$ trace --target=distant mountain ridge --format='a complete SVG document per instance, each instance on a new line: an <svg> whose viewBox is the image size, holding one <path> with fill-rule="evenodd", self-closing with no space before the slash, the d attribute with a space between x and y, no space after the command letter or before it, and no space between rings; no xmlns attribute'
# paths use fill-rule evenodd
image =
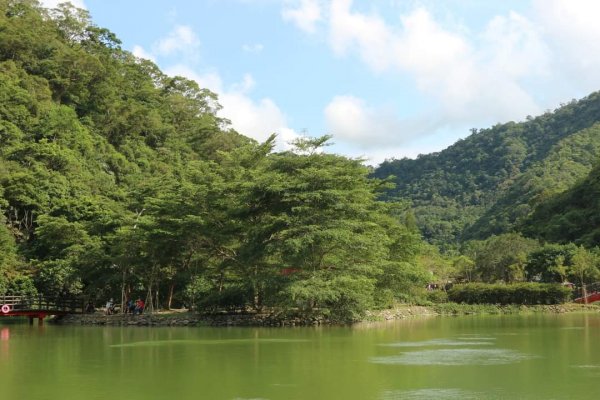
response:
<svg viewBox="0 0 600 400"><path fill-rule="evenodd" d="M524 222L522 229L526 235L540 238L548 241L561 243L576 242L592 247L600 245L600 164L598 164L584 179L568 190L550 198L538 205L535 210Z"/></svg>
<svg viewBox="0 0 600 400"><path fill-rule="evenodd" d="M483 239L491 235L517 230L535 212L537 205L570 188L590 172L600 153L600 92L596 92L583 99L566 104L555 110L519 123L511 122L480 130L440 152L420 156L416 159L387 160L373 172L374 177L383 178L393 175L397 187L384 194L389 198L401 197L412 200L417 223L425 238L433 243L448 246L452 246L469 239Z"/></svg>

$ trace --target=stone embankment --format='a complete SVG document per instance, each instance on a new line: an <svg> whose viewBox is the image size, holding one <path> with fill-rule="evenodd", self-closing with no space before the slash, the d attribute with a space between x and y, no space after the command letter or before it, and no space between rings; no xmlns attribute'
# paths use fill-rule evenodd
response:
<svg viewBox="0 0 600 400"><path fill-rule="evenodd" d="M279 327L288 326L309 326L328 325L333 324L320 316L312 316L294 317L281 313L243 313L201 314L189 312L174 312L137 315L126 314L108 315L98 312L93 314L75 315L70 315L55 319L55 323L74 325L119 326L210 326L218 327L237 326ZM416 317L472 315L523 314L542 313L550 313L554 314L578 312L600 312L599 304L584 305L572 303L557 305L537 305L533 306L513 305L506 306L483 304L474 305L450 303L442 303L431 306L422 306L402 305L389 309L373 311L368 311L365 316L364 322L401 320Z"/></svg>
<svg viewBox="0 0 600 400"><path fill-rule="evenodd" d="M366 321L387 321L398 320L417 317L442 315L430 307L420 306L407 306L401 306L389 309L373 311L367 311L365 318Z"/></svg>
<svg viewBox="0 0 600 400"><path fill-rule="evenodd" d="M200 314L188 312L180 313L162 313L135 315L128 314L106 315L100 313L77 315L67 315L54 321L59 324L80 325L111 326L262 326L266 327L297 326L311 326L325 324L321 317L295 317L291 318L276 314Z"/></svg>

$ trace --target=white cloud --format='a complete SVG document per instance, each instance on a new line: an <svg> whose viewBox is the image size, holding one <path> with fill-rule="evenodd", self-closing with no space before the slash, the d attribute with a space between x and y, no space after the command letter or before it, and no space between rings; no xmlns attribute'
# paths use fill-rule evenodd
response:
<svg viewBox="0 0 600 400"><path fill-rule="evenodd" d="M142 47L138 45L135 45L132 50L132 54L137 57L149 60L153 62L157 62L156 61L153 55L149 53Z"/></svg>
<svg viewBox="0 0 600 400"><path fill-rule="evenodd" d="M292 2L287 0L282 12L283 20L290 21L304 31L310 33L314 33L316 30L316 25L322 18L322 9L319 0L301 0Z"/></svg>
<svg viewBox="0 0 600 400"><path fill-rule="evenodd" d="M248 73L244 75L241 81L230 85L225 84L217 70L200 73L192 66L196 65L194 55L201 43L194 31L188 26L176 26L166 37L159 40L152 46L153 51L149 54L140 46L134 46L133 53L137 56L151 59L157 56L173 56L169 58L180 61L163 69L166 74L173 76L179 75L196 81L200 87L209 89L219 95L219 104L223 107L219 112L219 116L230 120L232 127L240 133L260 141L265 141L273 132L278 134L276 145L279 150L288 148L287 143L299 136L294 130L288 127L286 116L272 99L267 97L255 101L250 95L256 84L252 75ZM242 47L247 51L258 52L262 50L262 44L255 44Z"/></svg>
<svg viewBox="0 0 600 400"><path fill-rule="evenodd" d="M600 54L597 50L600 39L600 25L597 20L600 13L600 2L593 0L533 0L534 20L543 32L546 41L553 53L554 73L560 79L553 79L556 83L566 78L569 86L585 91L597 90L600 85Z"/></svg>
<svg viewBox="0 0 600 400"><path fill-rule="evenodd" d="M166 36L154 42L151 47L150 51L139 45L134 45L131 51L134 56L146 59L156 63L158 58L183 59L187 63L193 64L198 60L199 54L200 41L191 27L184 25L176 25Z"/></svg>
<svg viewBox="0 0 600 400"><path fill-rule="evenodd" d="M177 53L181 53L189 55L193 55L198 49L200 45L200 41L190 26L182 25L178 25L165 37L156 42L153 47L153 53L162 56L169 56Z"/></svg>
<svg viewBox="0 0 600 400"><path fill-rule="evenodd" d="M489 65L494 68L496 73L500 72L515 78L531 75L546 75L550 66L549 51L539 29L528 18L511 11L507 16L497 16L490 20L481 36L482 40L479 45L479 54L485 56L485 59L481 60L483 65Z"/></svg>
<svg viewBox="0 0 600 400"><path fill-rule="evenodd" d="M390 48L396 40L392 31L381 18L375 15L367 15L351 12L352 0L332 0L329 15L330 33L329 38L330 44L337 55L344 55L354 51L358 52L363 61L376 70L383 70L389 68L392 63L392 53Z"/></svg>
<svg viewBox="0 0 600 400"><path fill-rule="evenodd" d="M440 121L434 118L422 118L416 117L409 119L399 119L392 108L381 107L377 108L368 105L363 99L354 96L347 95L334 97L326 107L324 112L328 131L334 135L334 140L353 144L362 149L372 150L384 146L396 146L418 136L426 133L437 128Z"/></svg>
<svg viewBox="0 0 600 400"><path fill-rule="evenodd" d="M246 93L250 92L256 85L256 83L254 79L251 74L246 73L243 78L242 82L233 85L233 89L235 92Z"/></svg>
<svg viewBox="0 0 600 400"><path fill-rule="evenodd" d="M71 0L67 1L63 0L41 0L40 2L43 7L48 8L56 8L59 4L67 2L69 2L74 6L78 8L87 9L87 8L83 0Z"/></svg>
<svg viewBox="0 0 600 400"><path fill-rule="evenodd" d="M279 137L277 141L279 148L285 148L287 143L297 136L295 132L287 126L286 117L273 100L266 98L255 101L243 93L233 91L222 93L219 98L223 108L222 115L232 121L232 126L241 133L249 136L259 141L264 141L273 133L277 133Z"/></svg>
<svg viewBox="0 0 600 400"><path fill-rule="evenodd" d="M264 49L264 45L260 43L256 43L254 44L245 44L242 46L242 50L247 53L251 53L255 54L260 53Z"/></svg>
<svg viewBox="0 0 600 400"><path fill-rule="evenodd" d="M351 141L358 140L365 137L370 130L371 115L365 108L364 102L362 100L352 96L336 96L325 109L325 116L327 121L328 129L333 132L337 133L338 137Z"/></svg>
<svg viewBox="0 0 600 400"><path fill-rule="evenodd" d="M432 134L440 129L480 123L486 124L520 118L540 112L542 108L528 91L526 84L548 76L551 62L548 48L538 28L527 18L514 12L492 19L480 34L467 36L468 29L460 26L446 27L435 19L429 11L421 7L399 16L398 24L391 24L378 14L354 11L352 0L331 0L328 14L329 30L329 44L336 55L343 57L355 55L375 72L390 72L410 77L418 90L428 98L428 115L436 115L436 119L419 116L407 120L399 118L394 110L381 110L365 105L362 100L342 96L334 98L325 111L328 124L334 134L361 145L380 143L387 137L392 143L402 143L424 134Z"/></svg>
<svg viewBox="0 0 600 400"><path fill-rule="evenodd" d="M256 83L250 74L245 75L242 82L226 87L218 73L214 72L199 74L189 67L184 65L177 65L166 69L166 73L172 76L179 75L195 80L202 87L207 88L219 95L219 102L223 107L219 115L230 120L233 128L240 133L260 141L264 141L273 133L277 133L277 149L281 150L289 148L288 143L299 136L294 130L288 127L286 116L272 99L266 97L256 101L250 97L249 93Z"/></svg>
<svg viewBox="0 0 600 400"><path fill-rule="evenodd" d="M479 89L480 84L476 69L473 63L472 49L460 35L445 30L435 22L427 11L423 9L417 9L401 18L403 31L393 39L393 48L388 50L393 58L393 66L411 74L421 90L431 95L447 107L453 108L453 112L457 111L458 106L464 106L472 100L473 90Z"/></svg>

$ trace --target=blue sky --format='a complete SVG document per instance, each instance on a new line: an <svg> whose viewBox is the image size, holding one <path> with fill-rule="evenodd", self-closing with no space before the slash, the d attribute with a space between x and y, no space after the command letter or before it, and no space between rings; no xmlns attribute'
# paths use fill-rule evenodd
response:
<svg viewBox="0 0 600 400"><path fill-rule="evenodd" d="M165 73L189 77L219 94L223 117L229 118L240 133L262 140L273 132L278 133L280 149L298 135L318 136L331 133L335 144L330 150L353 157L365 157L371 165L390 158L410 157L439 150L468 135L470 128L485 128L500 122L519 121L600 89L600 23L600 2L593 0L420 0L168 0L75 0L74 4L89 10L95 23L116 33L126 49L141 57L152 59ZM52 7L57 0L43 0L46 6Z"/></svg>

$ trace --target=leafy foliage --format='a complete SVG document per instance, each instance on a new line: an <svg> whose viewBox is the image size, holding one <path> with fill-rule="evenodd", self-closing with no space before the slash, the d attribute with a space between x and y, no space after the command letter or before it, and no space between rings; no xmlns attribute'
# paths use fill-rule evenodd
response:
<svg viewBox="0 0 600 400"><path fill-rule="evenodd" d="M573 101L555 110L520 123L511 122L483 130L473 130L471 135L440 152L427 155L421 155L415 160L406 159L385 161L375 170L374 176L382 178L392 175L397 186L386 193L386 199L402 197L411 199L418 224L425 238L432 243L440 245L445 249L456 248L463 240L484 238L513 231L536 210L537 206L553 196L569 188L590 171L600 149L599 121L600 109L600 93L595 93L579 101Z"/></svg>
<svg viewBox="0 0 600 400"><path fill-rule="evenodd" d="M527 257L531 252L537 250L538 246L537 241L523 237L519 234L510 233L496 236L492 236L484 241L478 242L471 242L466 252L471 254L474 260L475 264L472 274L478 280L485 282L492 283L502 281L508 283L525 280L525 265Z"/></svg>
<svg viewBox="0 0 600 400"><path fill-rule="evenodd" d="M0 287L0 291L32 292L33 282L41 292L54 295L81 294L94 298L145 297L149 308L185 305L205 310L260 308L268 306L297 308L324 313L337 320L354 320L374 304L390 303L423 284L425 275L414 260L420 248L420 235L402 222L407 213L406 203L383 203L377 199L388 183L368 177L369 171L360 161L321 152L330 137L299 139L293 151L273 153L274 137L259 144L232 130L217 114L220 107L216 95L185 78L166 76L152 63L121 49L116 35L93 24L87 11L65 4L48 11L33 0L0 0Z"/></svg>
<svg viewBox="0 0 600 400"><path fill-rule="evenodd" d="M538 206L534 212L523 223L522 229L526 234L549 241L563 243L574 242L583 244L590 247L600 245L600 165L597 165L587 176L570 189L553 197L548 198Z"/></svg>
<svg viewBox="0 0 600 400"><path fill-rule="evenodd" d="M456 285L447 293L450 300L458 303L477 304L520 304L524 305L547 304L560 304L569 301L571 294L571 288L557 284L521 283L506 285L497 284L493 285L477 283L469 283L471 284Z"/></svg>

